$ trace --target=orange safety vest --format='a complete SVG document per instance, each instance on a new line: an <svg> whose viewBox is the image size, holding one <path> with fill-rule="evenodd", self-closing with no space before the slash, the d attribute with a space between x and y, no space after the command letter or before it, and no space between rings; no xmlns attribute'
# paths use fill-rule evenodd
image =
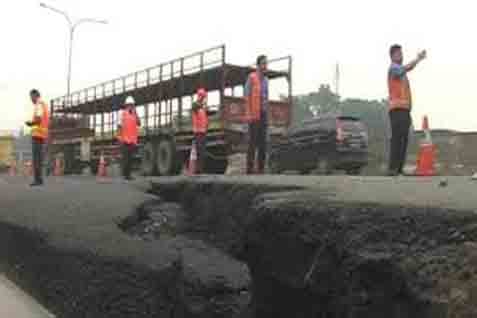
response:
<svg viewBox="0 0 477 318"><path fill-rule="evenodd" d="M120 136L120 141L126 144L131 144L136 145L138 142L138 131L139 133L137 117L135 113L131 114L126 108L122 113L121 127Z"/></svg>
<svg viewBox="0 0 477 318"><path fill-rule="evenodd" d="M34 106L33 120L34 124L32 126L31 131L32 137L39 139L46 140L48 137L49 117L49 113L47 104L40 100ZM37 117L40 117L40 123L35 123Z"/></svg>
<svg viewBox="0 0 477 318"><path fill-rule="evenodd" d="M389 106L390 110L397 109L401 109L410 110L412 106L412 99L410 85L407 75L401 77L403 78L392 76L390 70L388 76L389 100Z"/></svg>
<svg viewBox="0 0 477 318"><path fill-rule="evenodd" d="M201 107L192 113L192 120L193 132L196 133L207 133L208 127L208 120L207 111L205 108Z"/></svg>
<svg viewBox="0 0 477 318"><path fill-rule="evenodd" d="M261 85L259 75L257 70L249 75L250 85L250 89L249 96L245 96L246 102L246 108L245 106L246 114L246 120L250 122L259 121L261 116Z"/></svg>

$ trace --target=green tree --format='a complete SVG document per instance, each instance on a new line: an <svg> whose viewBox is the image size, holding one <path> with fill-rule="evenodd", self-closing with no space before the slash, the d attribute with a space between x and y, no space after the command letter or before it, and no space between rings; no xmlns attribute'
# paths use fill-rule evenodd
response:
<svg viewBox="0 0 477 318"><path fill-rule="evenodd" d="M293 98L293 114L294 124L298 125L305 119L322 114L332 112L338 110L339 100L339 96L338 96L332 92L329 85L320 85L320 86L317 92L312 92L308 94L304 95L298 95Z"/></svg>

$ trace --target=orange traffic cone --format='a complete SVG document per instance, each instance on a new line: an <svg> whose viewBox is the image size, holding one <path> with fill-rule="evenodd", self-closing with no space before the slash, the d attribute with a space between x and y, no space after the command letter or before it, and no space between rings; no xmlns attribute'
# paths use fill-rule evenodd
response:
<svg viewBox="0 0 477 318"><path fill-rule="evenodd" d="M29 161L26 161L24 167L24 176L29 177L31 177L33 174L33 168L32 163L29 159Z"/></svg>
<svg viewBox="0 0 477 318"><path fill-rule="evenodd" d="M53 171L54 176L62 176L64 175L64 171L62 163L60 159L60 158L57 157L55 160L54 167L54 173Z"/></svg>
<svg viewBox="0 0 477 318"><path fill-rule="evenodd" d="M429 126L429 122L428 117L426 114L423 118L422 129L424 131L425 137L425 143L430 144L432 144L432 140L430 131Z"/></svg>
<svg viewBox="0 0 477 318"><path fill-rule="evenodd" d="M190 176L195 175L197 171L197 155L196 146L195 142L193 142L191 150L190 155L188 166L187 174Z"/></svg>
<svg viewBox="0 0 477 318"><path fill-rule="evenodd" d="M422 127L425 135L425 139L421 143L419 149L417 161L415 174L418 176L436 176L435 163L436 146L432 142L431 134L429 128L429 124L428 117L424 115Z"/></svg>
<svg viewBox="0 0 477 318"><path fill-rule="evenodd" d="M12 177L16 176L17 170L16 164L16 160L12 160L10 165L9 172L9 176Z"/></svg>
<svg viewBox="0 0 477 318"><path fill-rule="evenodd" d="M107 176L106 165L106 161L105 161L103 153L101 153L98 167L97 178L100 181L104 181Z"/></svg>

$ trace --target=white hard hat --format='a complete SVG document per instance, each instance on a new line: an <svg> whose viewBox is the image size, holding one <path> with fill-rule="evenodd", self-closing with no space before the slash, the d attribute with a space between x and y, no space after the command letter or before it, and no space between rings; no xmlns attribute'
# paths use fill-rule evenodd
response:
<svg viewBox="0 0 477 318"><path fill-rule="evenodd" d="M124 104L127 105L135 105L135 101L133 97L132 96L128 96L126 99Z"/></svg>

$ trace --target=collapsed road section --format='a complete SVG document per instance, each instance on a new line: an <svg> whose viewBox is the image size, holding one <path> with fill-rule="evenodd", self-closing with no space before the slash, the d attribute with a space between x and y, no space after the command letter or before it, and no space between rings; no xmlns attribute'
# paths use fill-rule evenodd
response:
<svg viewBox="0 0 477 318"><path fill-rule="evenodd" d="M36 298L58 317L265 317L350 317L354 318L375 317L476 317L477 287L477 214L473 212L474 199L464 191L470 185L461 180L450 180L447 188L441 188L433 181L348 178L228 177L164 178L155 180L147 188L150 193L122 184L98 184L85 180L51 183L42 191L25 190L21 185L0 184L0 263L8 277Z"/></svg>
<svg viewBox="0 0 477 318"><path fill-rule="evenodd" d="M253 283L251 305L256 317L351 317L355 318L386 317L476 317L477 285L477 215L473 210L472 199L464 189L472 185L466 180L451 180L450 187L442 189L432 180L406 180L347 178L303 178L269 177L257 179L206 177L193 179L160 180L154 184L153 191L164 198L181 204L197 229L207 227L207 234L203 238L249 265Z"/></svg>

